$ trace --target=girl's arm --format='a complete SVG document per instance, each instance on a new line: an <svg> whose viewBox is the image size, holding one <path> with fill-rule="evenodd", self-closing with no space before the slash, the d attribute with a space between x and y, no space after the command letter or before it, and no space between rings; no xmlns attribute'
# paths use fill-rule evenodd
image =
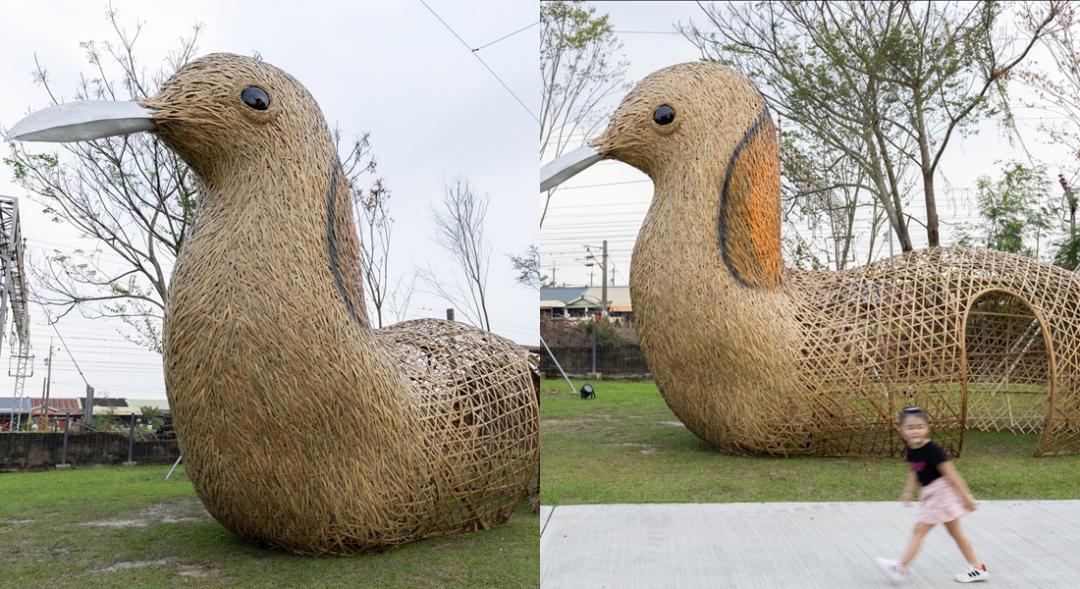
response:
<svg viewBox="0 0 1080 589"><path fill-rule="evenodd" d="M943 475L961 495L967 507L973 510L976 508L975 499L955 467L952 461L947 461L939 464L938 469Z"/></svg>
<svg viewBox="0 0 1080 589"><path fill-rule="evenodd" d="M906 506L910 506L917 481L916 475L913 471L909 471L904 489L902 494L901 501Z"/></svg>

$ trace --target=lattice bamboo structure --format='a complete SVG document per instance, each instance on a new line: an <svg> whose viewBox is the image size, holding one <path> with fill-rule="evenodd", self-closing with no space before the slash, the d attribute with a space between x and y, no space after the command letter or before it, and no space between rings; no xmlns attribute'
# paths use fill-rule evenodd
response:
<svg viewBox="0 0 1080 589"><path fill-rule="evenodd" d="M314 99L294 78L267 63L235 55L215 54L187 64L141 105L151 109L157 135L194 169L200 183L200 203L173 272L165 316L165 372L167 391L187 471L208 511L226 527L245 537L300 553L345 553L376 550L418 539L478 529L505 521L538 478L538 392L526 351L506 339L456 323L436 320L410 321L377 331L370 327L364 305L359 249L348 188L329 129ZM75 125L85 137L95 127Z"/></svg>
<svg viewBox="0 0 1080 589"><path fill-rule="evenodd" d="M695 63L669 67L647 77L625 98L604 134L592 144L600 156L619 159L641 169L653 179L656 193L635 245L630 280L637 330L648 362L667 403L693 432L723 450L752 453L840 455L897 454L903 447L895 431L898 410L909 404L924 406L932 416L936 438L953 454L960 454L965 428L1042 432L1037 455L1080 452L1080 281L1073 273L1026 258L987 250L939 248L911 253L843 272L801 272L783 269L780 244L780 171L777 132L760 95L748 79L717 64ZM675 118L655 116L662 104L674 109Z"/></svg>

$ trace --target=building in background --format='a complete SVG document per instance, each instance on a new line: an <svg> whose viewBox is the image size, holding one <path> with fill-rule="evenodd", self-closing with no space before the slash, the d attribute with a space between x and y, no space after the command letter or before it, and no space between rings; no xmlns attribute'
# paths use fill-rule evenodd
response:
<svg viewBox="0 0 1080 589"><path fill-rule="evenodd" d="M602 286L582 287L541 287L540 292L540 312L542 317L558 320L580 320L592 317L601 310ZM608 286L607 290L608 306L608 318L617 323L633 323L633 314L629 286Z"/></svg>

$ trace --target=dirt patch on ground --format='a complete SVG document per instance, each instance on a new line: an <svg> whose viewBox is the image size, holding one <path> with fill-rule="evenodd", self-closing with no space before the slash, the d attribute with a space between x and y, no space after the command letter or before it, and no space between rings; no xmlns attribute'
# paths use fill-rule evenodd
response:
<svg viewBox="0 0 1080 589"><path fill-rule="evenodd" d="M162 523L169 524L208 521L212 519L198 501L159 503L151 505L141 511L124 518L88 521L77 524L82 526L119 528L144 528L154 524Z"/></svg>
<svg viewBox="0 0 1080 589"><path fill-rule="evenodd" d="M163 566L172 563L175 559L170 557L152 560L130 561L123 561L114 563L109 566L97 569L94 569L90 572L97 573L107 573L130 569L140 568L150 566Z"/></svg>
<svg viewBox="0 0 1080 589"><path fill-rule="evenodd" d="M91 570L92 573L99 574L155 566L166 566L177 562L176 576L198 578L221 577L221 571L216 567L197 564L178 562L174 556L150 560L144 560L122 561L114 563L106 567Z"/></svg>
<svg viewBox="0 0 1080 589"><path fill-rule="evenodd" d="M546 419L542 420L541 425L543 427L547 426L552 427L579 427L592 425L599 421L611 421L613 417L611 414L601 413L596 414L592 414L587 417L567 419Z"/></svg>
<svg viewBox="0 0 1080 589"><path fill-rule="evenodd" d="M203 578L216 577L221 577L221 570L215 567L210 567L194 564L178 564L177 575L183 577Z"/></svg>
<svg viewBox="0 0 1080 589"><path fill-rule="evenodd" d="M628 442L616 443L610 445L634 448L638 449L639 452L643 454L652 454L658 452L660 448L658 445L652 444Z"/></svg>

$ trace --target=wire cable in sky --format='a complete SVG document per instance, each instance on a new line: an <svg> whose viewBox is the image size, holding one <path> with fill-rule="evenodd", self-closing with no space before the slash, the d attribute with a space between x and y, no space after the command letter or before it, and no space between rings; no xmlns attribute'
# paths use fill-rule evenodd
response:
<svg viewBox="0 0 1080 589"><path fill-rule="evenodd" d="M531 110L481 57L471 48L467 42L450 27L424 0L418 0L444 26L489 72L531 117L538 123L540 122L538 116L531 111Z"/></svg>
<svg viewBox="0 0 1080 589"><path fill-rule="evenodd" d="M532 23L513 32L503 36L495 40L483 45L472 49L473 52L477 52L483 49L495 44L499 42L531 28L539 24L540 22L539 20Z"/></svg>
<svg viewBox="0 0 1080 589"><path fill-rule="evenodd" d="M47 321L51 326L67 352L79 375L82 379L86 386L90 386L77 362L74 358L63 337L58 330L55 324L51 321L51 317L43 303L38 300L38 303L46 315Z"/></svg>

